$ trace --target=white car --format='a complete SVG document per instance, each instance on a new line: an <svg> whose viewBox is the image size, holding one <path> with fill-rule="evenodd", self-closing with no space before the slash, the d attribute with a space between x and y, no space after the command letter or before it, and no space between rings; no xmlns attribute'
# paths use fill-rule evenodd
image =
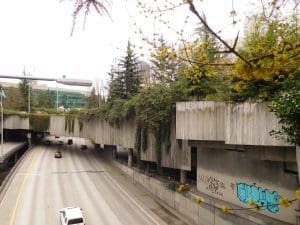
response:
<svg viewBox="0 0 300 225"><path fill-rule="evenodd" d="M77 207L67 207L65 208L64 208L59 211L60 215L60 221L61 225L85 225L84 219L83 217L81 208Z"/></svg>

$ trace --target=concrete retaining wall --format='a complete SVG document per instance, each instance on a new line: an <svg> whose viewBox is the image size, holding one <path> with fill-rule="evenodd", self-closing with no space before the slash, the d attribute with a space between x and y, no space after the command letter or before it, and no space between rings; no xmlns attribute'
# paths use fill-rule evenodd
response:
<svg viewBox="0 0 300 225"><path fill-rule="evenodd" d="M267 103L246 103L238 104L224 103L205 101L198 101L196 102L180 102L176 104L176 138L179 139L193 140L214 141L223 141L227 144L242 145L254 145L277 146L291 146L282 140L278 140L269 135L271 130L276 130L280 128L278 121L274 113L269 112L267 109Z"/></svg>
<svg viewBox="0 0 300 225"><path fill-rule="evenodd" d="M4 118L4 129L21 129L28 130L29 128L29 118L17 116L12 115L8 116L6 115ZM0 123L1 125L1 120Z"/></svg>
<svg viewBox="0 0 300 225"><path fill-rule="evenodd" d="M88 138L92 140L98 144L117 145L122 146L128 148L133 148L135 140L135 126L136 126L134 121L127 121L119 125L114 125L110 124L106 121L101 119L95 119L88 121L84 121L81 131L80 128L79 121L75 117L74 124L74 129L70 131L68 125L66 128L66 120L64 116L58 116L50 115L50 123L49 132L54 135L65 136L72 136L77 137Z"/></svg>
<svg viewBox="0 0 300 225"><path fill-rule="evenodd" d="M281 221L259 215L260 214L250 211L233 211L228 214L225 214L220 211L221 206L225 204L225 203L216 199L209 198L204 194L200 194L204 201L205 202L199 205L195 201L196 195L190 192L184 194L177 192L175 192L167 188L165 183L159 181L152 177L150 177L135 170L131 169L124 165L114 162L118 167L133 180L141 185L146 189L163 201L169 206L173 208L188 218L193 224L202 225L267 225L265 224L287 225L288 224ZM233 208L237 207L229 205Z"/></svg>
<svg viewBox="0 0 300 225"><path fill-rule="evenodd" d="M287 146L289 145L282 140L278 140L270 136L269 132L273 130L278 130L280 126L276 117L274 113L269 112L267 108L267 103L245 103L241 104L228 104L226 108L226 118L225 143L229 144L248 145L258 145L281 146Z"/></svg>
<svg viewBox="0 0 300 225"><path fill-rule="evenodd" d="M267 161L245 158L242 152L231 151L212 149L204 149L197 146L197 190L208 195L241 207L248 207L248 201L252 199L261 204L269 205L273 206L261 211L262 214L291 224L296 224L296 212L297 204L295 203L287 208L278 205L280 196L290 199L295 199L295 191L298 187L298 181L296 175L285 171L284 163L273 161Z"/></svg>
<svg viewBox="0 0 300 225"><path fill-rule="evenodd" d="M195 140L208 140L221 141L225 140L225 120L226 104L221 102L203 101L199 102L180 102L176 103L176 139Z"/></svg>

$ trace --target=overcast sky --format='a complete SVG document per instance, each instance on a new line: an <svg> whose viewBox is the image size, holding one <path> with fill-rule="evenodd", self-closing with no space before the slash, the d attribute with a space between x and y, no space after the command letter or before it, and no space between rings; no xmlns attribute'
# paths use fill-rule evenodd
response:
<svg viewBox="0 0 300 225"><path fill-rule="evenodd" d="M93 11L87 19L85 29L83 29L82 15L78 17L74 33L71 37L72 15L75 0L67 0L63 1L57 0L15 0L13 1L2 1L0 9L0 74L11 75L22 75L23 68L33 76L46 77L61 77L65 74L67 78L80 79L96 79L108 80L107 74L114 58L119 58L124 55L123 51L126 47L128 39L143 47L139 35L134 33L133 20L141 27L146 35L153 31L153 20L143 18L136 12L136 0L114 0L110 10L112 20L105 16L100 16ZM203 0L198 7L206 13L208 23L217 30L225 28L223 35L230 39L236 34L237 29L232 29L230 14L233 0ZM185 15L193 16L186 6L177 12L168 15L171 20L172 27L181 28ZM238 14L238 19L244 16L249 0L235 0L235 9ZM173 32L163 27L156 26L156 31L164 34L165 38L171 41L177 40ZM192 19L185 31L187 35L195 26ZM137 46L137 51L142 52L146 50ZM242 30L241 23L238 27Z"/></svg>

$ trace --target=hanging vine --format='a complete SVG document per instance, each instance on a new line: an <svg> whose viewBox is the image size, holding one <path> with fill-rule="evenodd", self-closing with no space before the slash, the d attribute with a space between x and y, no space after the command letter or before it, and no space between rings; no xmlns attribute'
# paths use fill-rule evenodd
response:
<svg viewBox="0 0 300 225"><path fill-rule="evenodd" d="M67 132L72 133L74 132L75 120L75 115L71 114L67 114L66 116L65 114L65 131L69 131Z"/></svg>
<svg viewBox="0 0 300 225"><path fill-rule="evenodd" d="M36 131L47 131L49 127L50 123L50 116L47 114L29 114L29 123L31 128Z"/></svg>
<svg viewBox="0 0 300 225"><path fill-rule="evenodd" d="M157 164L157 171L160 176L162 174L161 159L161 130L162 132L161 125L158 130L155 132L156 144L156 148Z"/></svg>
<svg viewBox="0 0 300 225"><path fill-rule="evenodd" d="M144 152L146 151L147 147L147 127L143 126L142 125L141 132L141 148L143 151Z"/></svg>
<svg viewBox="0 0 300 225"><path fill-rule="evenodd" d="M137 125L136 129L135 138L135 148L137 152L137 164L139 168L141 165L141 125Z"/></svg>
<svg viewBox="0 0 300 225"><path fill-rule="evenodd" d="M163 145L164 143L164 148L167 154L169 154L169 152L171 145L170 137L171 131L171 125L170 121L168 121L164 123L161 126L161 133L160 131L161 137L161 141Z"/></svg>

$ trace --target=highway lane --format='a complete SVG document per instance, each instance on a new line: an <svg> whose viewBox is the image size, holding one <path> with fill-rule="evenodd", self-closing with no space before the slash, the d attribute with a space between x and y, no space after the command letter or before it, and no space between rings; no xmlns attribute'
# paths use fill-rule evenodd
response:
<svg viewBox="0 0 300 225"><path fill-rule="evenodd" d="M113 174L115 173L105 166L105 162L99 158L96 151L89 149L85 151L81 151L75 145L69 146L64 145L61 150L63 157L60 159L55 159L54 154L59 146L37 146L28 153L17 169L16 173L5 195L0 204L0 225L36 225L40 224L51 225L55 225L59 224L59 209L69 206L78 206L82 208L86 221L87 225L95 224L96 225L141 224L145 225L156 224L167 224L150 209L145 206L136 196L146 194L134 185L124 181L116 181ZM131 189L135 195L133 195L126 191Z"/></svg>

